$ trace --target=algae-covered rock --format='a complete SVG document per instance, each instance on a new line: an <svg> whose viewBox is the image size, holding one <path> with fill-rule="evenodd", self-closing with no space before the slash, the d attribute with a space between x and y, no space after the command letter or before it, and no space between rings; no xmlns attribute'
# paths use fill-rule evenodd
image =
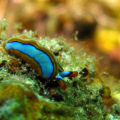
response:
<svg viewBox="0 0 120 120"><path fill-rule="evenodd" d="M58 103L58 105L52 102L49 101L51 100L46 99L39 95L31 91L21 84L13 84L9 83L5 82L7 83L2 83L2 85L0 87L0 119L3 120L9 120L7 119L14 120L34 120L42 119L40 120L52 119L50 120L55 119L55 120L59 119L63 118L61 119L68 118L63 114L61 109L59 105ZM62 114L64 115L61 115Z"/></svg>
<svg viewBox="0 0 120 120"><path fill-rule="evenodd" d="M104 82L104 77L101 77L100 73L102 73L98 70L99 62L96 57L89 52L84 51L81 47L80 53L76 54L73 48L69 47L65 41L65 39L61 37L55 38L44 37L46 38L36 37L34 32L25 30L22 34L15 33L12 37L27 39L32 39L39 43L39 45L47 48L54 53L56 57L61 63L65 71L78 71L79 75L73 78L66 77L64 79L67 85L67 89L63 90L59 87L58 83L54 80L51 81L42 79L39 74L38 74L32 69L30 65L26 63L21 59L12 54L6 52L0 43L0 52L1 56L0 61L0 120L59 120L100 120L107 119L111 117L116 119L119 118L119 111L118 107L115 107L116 103L111 96L111 92L108 86ZM1 39L1 43L4 43L6 39ZM6 29L5 28L6 36L4 37L8 38ZM109 103L107 102L109 98Z"/></svg>

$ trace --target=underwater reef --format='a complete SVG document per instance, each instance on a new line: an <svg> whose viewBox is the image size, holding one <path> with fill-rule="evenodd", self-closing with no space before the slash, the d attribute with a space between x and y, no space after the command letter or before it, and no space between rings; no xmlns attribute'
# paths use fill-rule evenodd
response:
<svg viewBox="0 0 120 120"><path fill-rule="evenodd" d="M7 27L9 24L7 20L3 19L0 23L0 120L116 120L120 119L120 112L119 107L120 109L119 103L112 96L110 87L105 83L106 79L115 79L104 71L99 70L99 59L93 54L88 51L90 50L84 50L82 47L77 54L73 47L71 47L66 43L64 37L52 38L46 37L44 38L40 37L36 32L24 30L21 34L16 29L15 33L10 37L7 32ZM65 71L78 71L78 76L73 78L68 77L64 77L64 80L68 87L64 90L59 87L58 83L54 80L44 80L38 73L33 70L29 64L25 62L20 58L13 54L9 52L7 52L3 46L3 44L6 40L10 38L15 38L29 39L36 41L40 45L50 50L56 57L60 62L62 66Z"/></svg>

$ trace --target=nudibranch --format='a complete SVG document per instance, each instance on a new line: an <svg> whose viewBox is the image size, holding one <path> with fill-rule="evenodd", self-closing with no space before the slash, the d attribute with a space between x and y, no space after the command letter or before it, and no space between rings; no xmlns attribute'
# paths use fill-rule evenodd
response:
<svg viewBox="0 0 120 120"><path fill-rule="evenodd" d="M72 71L64 71L61 65L52 52L46 48L39 45L38 44L35 40L28 39L14 38L10 38L12 39L8 39L4 44L3 42L3 46L6 50L11 52L18 56L26 62L31 65L32 68L44 79L51 80L55 79L57 80L59 85L62 89L66 89L67 87L66 83L65 83L63 78L61 77L75 77L79 74L78 73L77 71L70 72Z"/></svg>

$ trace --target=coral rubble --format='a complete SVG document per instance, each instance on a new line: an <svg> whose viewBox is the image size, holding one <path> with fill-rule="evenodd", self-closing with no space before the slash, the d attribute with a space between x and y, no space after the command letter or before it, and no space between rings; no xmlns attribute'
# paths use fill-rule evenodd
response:
<svg viewBox="0 0 120 120"><path fill-rule="evenodd" d="M0 61L0 120L59 120L102 120L107 119L114 120L119 118L119 111L117 103L113 99L110 93L109 87L106 87L103 78L101 78L97 63L96 62L96 57L90 53L85 51L81 49L79 54L76 54L73 48L69 47L65 42L64 38L60 37L56 38L51 38L47 37L43 38L40 37L36 38L34 32L25 30L22 34L15 33L12 37L23 37L27 39L33 39L37 41L41 45L51 50L62 64L64 70L74 70L79 72L79 75L75 78L69 79L71 78L64 78L68 86L66 90L60 89L56 81L46 81L41 78L31 67L19 58L14 55L8 53L4 51L2 44L8 38L6 28L8 21L4 20L0 22L0 27L1 31L0 36L1 40L0 49L0 56L1 54Z"/></svg>

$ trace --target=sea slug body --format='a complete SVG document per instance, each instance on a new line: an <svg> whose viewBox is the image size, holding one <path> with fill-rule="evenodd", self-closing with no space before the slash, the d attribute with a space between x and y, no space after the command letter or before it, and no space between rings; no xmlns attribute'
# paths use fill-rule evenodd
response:
<svg viewBox="0 0 120 120"><path fill-rule="evenodd" d="M72 77L76 77L78 74L78 72L74 71L72 72L68 71L64 71L62 67L52 52L44 47L41 46L37 44L38 43L34 40L17 38L10 38L12 39L8 39L7 42L4 43L3 46L6 50L11 52L18 56L26 62L31 65L31 66L41 77L45 79L49 79L51 80L55 79L57 80L59 84L62 89L66 89L66 83L65 83L63 78L61 77L67 77L65 76Z"/></svg>

